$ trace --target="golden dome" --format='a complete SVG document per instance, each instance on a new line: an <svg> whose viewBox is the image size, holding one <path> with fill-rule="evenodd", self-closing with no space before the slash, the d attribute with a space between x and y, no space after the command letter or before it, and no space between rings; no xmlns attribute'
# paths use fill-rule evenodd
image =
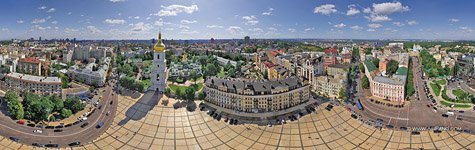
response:
<svg viewBox="0 0 475 150"><path fill-rule="evenodd" d="M158 39L153 48L155 52L163 52L165 49L165 45L162 43L161 34L159 31L158 38Z"/></svg>

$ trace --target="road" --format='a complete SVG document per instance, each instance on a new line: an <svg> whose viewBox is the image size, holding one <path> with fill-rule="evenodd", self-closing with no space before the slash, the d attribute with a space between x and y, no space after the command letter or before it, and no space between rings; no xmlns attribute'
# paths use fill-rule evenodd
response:
<svg viewBox="0 0 475 150"><path fill-rule="evenodd" d="M440 110L437 112L433 112L431 107L426 107L427 104L431 103L423 88L425 81L421 78L422 74L420 70L420 64L417 58L413 56L413 64L414 80L417 100L412 100L409 102L402 108L389 107L385 105L377 104L368 100L365 96L361 84L358 84L358 91L357 95L362 103L365 109L363 111L357 110L355 111L359 114L362 115L364 119L368 119L373 120L382 119L384 124L390 124L396 127L431 127L429 126L459 127L463 129L469 129L473 131L475 130L475 118L470 115L463 113L455 113L455 116L449 116L448 118L442 117L442 113L446 113ZM461 116L464 120L456 120L456 116Z"/></svg>
<svg viewBox="0 0 475 150"><path fill-rule="evenodd" d="M41 129L44 132L40 134L36 133L33 133L33 131L41 128L25 126L27 125L19 125L13 120L9 117L1 113L0 120L0 135L6 137L10 137L14 136L20 139L20 143L23 143L29 145L33 143L48 144L50 143L55 144L59 144L60 147L67 147L69 143L79 141L83 144L87 143L97 138L105 132L111 125L117 108L118 102L118 95L114 93L111 86L106 86L103 94L103 98L100 102L102 109L97 109L88 119L89 125L84 128L79 127L84 123L77 124L70 127L64 128L62 132L54 132L53 129ZM99 129L95 128L99 121L104 121L104 126ZM109 116L106 115L107 111L111 111ZM110 105L110 101L113 101L112 105Z"/></svg>

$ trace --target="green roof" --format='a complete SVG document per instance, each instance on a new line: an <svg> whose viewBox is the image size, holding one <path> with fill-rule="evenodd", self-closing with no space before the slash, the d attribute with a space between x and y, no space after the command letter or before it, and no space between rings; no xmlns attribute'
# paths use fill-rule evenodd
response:
<svg viewBox="0 0 475 150"><path fill-rule="evenodd" d="M371 72L378 69L376 67L370 60L365 60L364 64L365 64L368 69L369 72Z"/></svg>
<svg viewBox="0 0 475 150"><path fill-rule="evenodd" d="M404 67L399 67L396 72L396 75L407 75L408 71L408 68Z"/></svg>

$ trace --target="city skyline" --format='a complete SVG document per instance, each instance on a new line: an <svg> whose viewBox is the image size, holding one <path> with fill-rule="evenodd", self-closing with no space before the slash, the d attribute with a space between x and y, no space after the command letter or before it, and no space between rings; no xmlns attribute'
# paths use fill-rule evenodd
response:
<svg viewBox="0 0 475 150"><path fill-rule="evenodd" d="M475 40L473 24L475 20L468 16L475 11L470 8L475 2L471 1L466 1L454 3L448 0L425 2L427 1L375 1L371 2L349 1L307 1L298 3L283 1L239 1L235 0L223 2L218 0L208 1L197 0L193 1L107 0L79 1L61 1L57 0L39 1L28 0L22 1L7 0L0 8L0 12L7 15L0 17L1 40L12 39L41 38L45 39L60 38L94 39L148 39L155 38L158 30L164 31L166 39L223 39L242 38L247 35L253 38L305 38L328 39L438 39L461 40Z"/></svg>

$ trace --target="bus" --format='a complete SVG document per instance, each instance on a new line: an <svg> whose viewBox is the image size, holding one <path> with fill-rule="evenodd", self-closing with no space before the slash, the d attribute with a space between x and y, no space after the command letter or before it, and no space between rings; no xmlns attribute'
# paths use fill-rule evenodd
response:
<svg viewBox="0 0 475 150"><path fill-rule="evenodd" d="M358 99L356 104L359 110L364 110L363 106L360 101L359 99Z"/></svg>

